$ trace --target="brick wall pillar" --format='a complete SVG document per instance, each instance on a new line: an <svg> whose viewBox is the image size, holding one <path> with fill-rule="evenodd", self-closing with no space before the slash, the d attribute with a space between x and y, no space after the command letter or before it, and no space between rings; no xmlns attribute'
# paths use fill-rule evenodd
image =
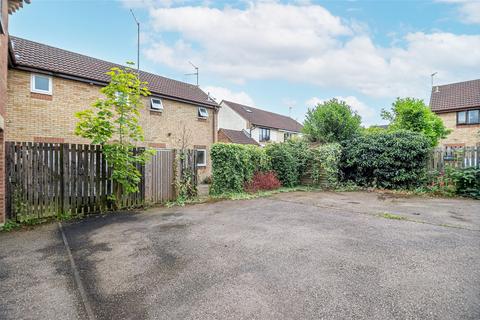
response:
<svg viewBox="0 0 480 320"><path fill-rule="evenodd" d="M1 225L6 222L5 207L5 193L6 189L5 172L5 150L4 131L0 129L0 225Z"/></svg>

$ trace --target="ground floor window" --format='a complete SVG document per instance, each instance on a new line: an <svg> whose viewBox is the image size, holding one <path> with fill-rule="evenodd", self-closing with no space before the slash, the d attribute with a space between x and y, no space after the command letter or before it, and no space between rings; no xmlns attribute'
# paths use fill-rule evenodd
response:
<svg viewBox="0 0 480 320"><path fill-rule="evenodd" d="M206 163L207 153L205 149L197 149L196 152L196 163L198 167L205 167L206 165Z"/></svg>
<svg viewBox="0 0 480 320"><path fill-rule="evenodd" d="M289 139L293 137L293 133L287 132L285 132L284 135L284 142L288 141Z"/></svg>

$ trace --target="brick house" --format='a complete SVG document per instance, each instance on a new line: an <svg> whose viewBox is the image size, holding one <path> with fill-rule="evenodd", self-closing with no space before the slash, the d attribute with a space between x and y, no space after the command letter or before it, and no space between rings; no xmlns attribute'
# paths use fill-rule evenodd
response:
<svg viewBox="0 0 480 320"><path fill-rule="evenodd" d="M8 23L9 14L13 13L23 6L24 2L29 4L31 0L0 0L0 225L4 224L5 208L5 137L7 130L6 125L7 121L6 115L7 93L7 79L8 67L11 56L11 47L9 46Z"/></svg>
<svg viewBox="0 0 480 320"><path fill-rule="evenodd" d="M88 143L88 141L75 135L74 130L77 119L74 114L89 107L97 98L101 97L100 88L108 83L110 77L105 74L116 64L16 37L11 37L15 58L10 67L8 78L8 92L7 111L8 115L6 139L10 141L27 141L61 143ZM140 121L145 133L145 146L156 148L179 148L183 146L196 149L198 153L199 174L201 179L210 174L209 149L216 140L217 134L217 114L219 106L197 86L167 78L140 70L140 80L147 81L151 96L142 98L146 107L141 111Z"/></svg>
<svg viewBox="0 0 480 320"><path fill-rule="evenodd" d="M224 100L220 103L221 107L219 114L219 124L221 139L226 142L243 143L238 141L241 137L241 141L245 141L244 136L253 140L257 143L261 145L271 142L283 142L294 136L301 135L302 125L292 118L279 114ZM228 136L233 137L237 137L237 141L227 141Z"/></svg>
<svg viewBox="0 0 480 320"><path fill-rule="evenodd" d="M438 86L434 86L431 93L430 106L431 110L441 117L446 127L453 130L451 134L440 142L441 145L448 147L477 146L480 142L480 79Z"/></svg>

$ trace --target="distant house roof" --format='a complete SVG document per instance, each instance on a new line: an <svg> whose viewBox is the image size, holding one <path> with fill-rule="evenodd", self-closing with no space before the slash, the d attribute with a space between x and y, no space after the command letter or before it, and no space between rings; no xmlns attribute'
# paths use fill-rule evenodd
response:
<svg viewBox="0 0 480 320"><path fill-rule="evenodd" d="M452 111L460 109L466 109L480 107L480 79L474 80L437 86L432 87L430 103L431 110L439 113Z"/></svg>
<svg viewBox="0 0 480 320"><path fill-rule="evenodd" d="M235 130L225 129L221 128L223 129L219 129L219 133L223 133L230 141L230 142L238 144L246 144L259 145L256 141L245 132L242 130Z"/></svg>
<svg viewBox="0 0 480 320"><path fill-rule="evenodd" d="M298 122L290 117L267 111L240 104L234 102L223 100L222 102L230 107L253 125L278 129L295 132L300 132L303 126Z"/></svg>
<svg viewBox="0 0 480 320"><path fill-rule="evenodd" d="M13 63L15 68L42 71L57 76L62 76L67 77L105 84L109 82L110 78L106 73L113 67L121 67L123 66L91 57L68 51L43 44L11 36L13 46L14 59ZM148 82L148 86L153 95L158 95L164 97L187 102L204 106L216 107L218 104L209 98L207 94L198 87L194 85L174 80L147 72L140 71L140 79Z"/></svg>

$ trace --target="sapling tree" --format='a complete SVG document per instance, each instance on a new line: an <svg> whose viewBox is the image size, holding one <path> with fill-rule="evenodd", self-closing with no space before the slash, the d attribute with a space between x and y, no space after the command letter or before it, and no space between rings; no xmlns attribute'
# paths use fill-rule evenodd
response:
<svg viewBox="0 0 480 320"><path fill-rule="evenodd" d="M114 193L111 197L117 208L122 195L137 192L139 183L141 179L141 174L137 168L137 164L143 164L151 157L152 151L143 149L136 149L139 143L145 140L143 130L139 123L140 111L142 107L141 97L150 95L146 82L140 80L137 73L129 67L121 68L115 67L106 73L111 79L108 85L99 90L105 96L97 99L90 108L76 113L76 117L80 120L76 123L75 134L90 140L92 144L100 144L104 155L112 171L112 178L115 183ZM130 67L134 63L128 63Z"/></svg>

